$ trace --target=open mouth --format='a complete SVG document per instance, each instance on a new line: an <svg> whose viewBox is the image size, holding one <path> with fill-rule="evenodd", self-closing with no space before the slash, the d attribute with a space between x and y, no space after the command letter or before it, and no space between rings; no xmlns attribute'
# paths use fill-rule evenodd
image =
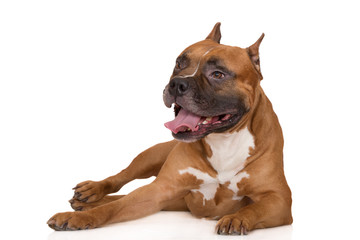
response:
<svg viewBox="0 0 360 240"><path fill-rule="evenodd" d="M212 132L219 132L224 131L234 126L241 118L242 114L236 113L228 113L215 116L199 116L187 110L176 104L175 104L174 108L175 114L175 120L165 123L165 126L173 132L173 136L178 139L183 140L196 140L201 138L207 135Z"/></svg>

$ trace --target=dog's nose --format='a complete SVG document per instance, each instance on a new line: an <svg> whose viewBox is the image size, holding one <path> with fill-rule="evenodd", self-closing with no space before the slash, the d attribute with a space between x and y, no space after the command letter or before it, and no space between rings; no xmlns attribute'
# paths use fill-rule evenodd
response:
<svg viewBox="0 0 360 240"><path fill-rule="evenodd" d="M185 94L189 89L189 81L185 78L175 78L171 80L169 84L169 90L171 95L176 96L181 96Z"/></svg>

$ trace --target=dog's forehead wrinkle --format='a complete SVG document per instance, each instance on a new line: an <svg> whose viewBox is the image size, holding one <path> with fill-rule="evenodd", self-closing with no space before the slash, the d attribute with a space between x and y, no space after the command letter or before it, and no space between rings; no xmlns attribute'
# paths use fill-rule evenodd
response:
<svg viewBox="0 0 360 240"><path fill-rule="evenodd" d="M209 49L202 54L197 61L197 62L194 72L192 74L188 74L176 76L179 78L183 78L194 77L197 73L200 66L202 60L204 56L205 56L213 49L215 48L213 47ZM190 66L193 64L189 64Z"/></svg>
<svg viewBox="0 0 360 240"><path fill-rule="evenodd" d="M190 61L189 57L188 56L187 52L183 53L179 56L177 57L176 61L182 63Z"/></svg>

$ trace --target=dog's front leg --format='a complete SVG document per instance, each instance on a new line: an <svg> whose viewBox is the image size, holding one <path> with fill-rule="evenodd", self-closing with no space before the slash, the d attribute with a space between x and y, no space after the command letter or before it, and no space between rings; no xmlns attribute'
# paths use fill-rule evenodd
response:
<svg viewBox="0 0 360 240"><path fill-rule="evenodd" d="M150 184L138 189L118 200L100 206L87 211L77 212L67 212L55 214L48 222L48 226L56 230L77 230L100 227L112 223L121 222L135 219L146 216L159 211L166 207L172 200L179 199L186 195L186 190L172 187L174 185L169 185L169 181L162 181L158 179Z"/></svg>
<svg viewBox="0 0 360 240"><path fill-rule="evenodd" d="M253 198L254 201L255 202L242 208L237 212L233 214L227 215L220 219L217 224L216 229L217 233L224 235L233 234L246 235L250 231L254 229L272 227L288 224L292 224L291 207L291 196L284 197L283 194L274 192L267 192L269 193L264 193Z"/></svg>
<svg viewBox="0 0 360 240"><path fill-rule="evenodd" d="M122 186L131 181L135 179L140 179L147 178L153 176L157 176L162 166L166 160L168 155L176 144L179 143L175 140L167 142L158 144L146 150L138 155L131 163L128 167L119 173L113 176L111 176L101 181L86 181L79 183L75 188L74 199L82 202L89 203L95 202L103 198L105 195L119 191Z"/></svg>

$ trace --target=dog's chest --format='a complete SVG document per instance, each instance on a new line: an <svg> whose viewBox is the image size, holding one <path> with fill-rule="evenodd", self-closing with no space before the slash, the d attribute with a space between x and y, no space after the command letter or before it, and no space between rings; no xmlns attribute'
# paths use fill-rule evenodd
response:
<svg viewBox="0 0 360 240"><path fill-rule="evenodd" d="M253 135L245 128L236 133L210 134L205 139L206 143L211 147L212 156L207 159L218 174L214 177L210 176L208 173L195 168L190 167L179 171L180 174L188 173L195 176L198 179L203 181L199 188L191 191L196 192L200 192L203 196L203 203L205 206L205 201L213 199L219 188L225 186L233 192L232 200L240 200L243 198L237 195L238 189L237 184L244 178L249 178L250 176L247 172L241 171L244 167L246 160L250 155L250 148L255 148Z"/></svg>

